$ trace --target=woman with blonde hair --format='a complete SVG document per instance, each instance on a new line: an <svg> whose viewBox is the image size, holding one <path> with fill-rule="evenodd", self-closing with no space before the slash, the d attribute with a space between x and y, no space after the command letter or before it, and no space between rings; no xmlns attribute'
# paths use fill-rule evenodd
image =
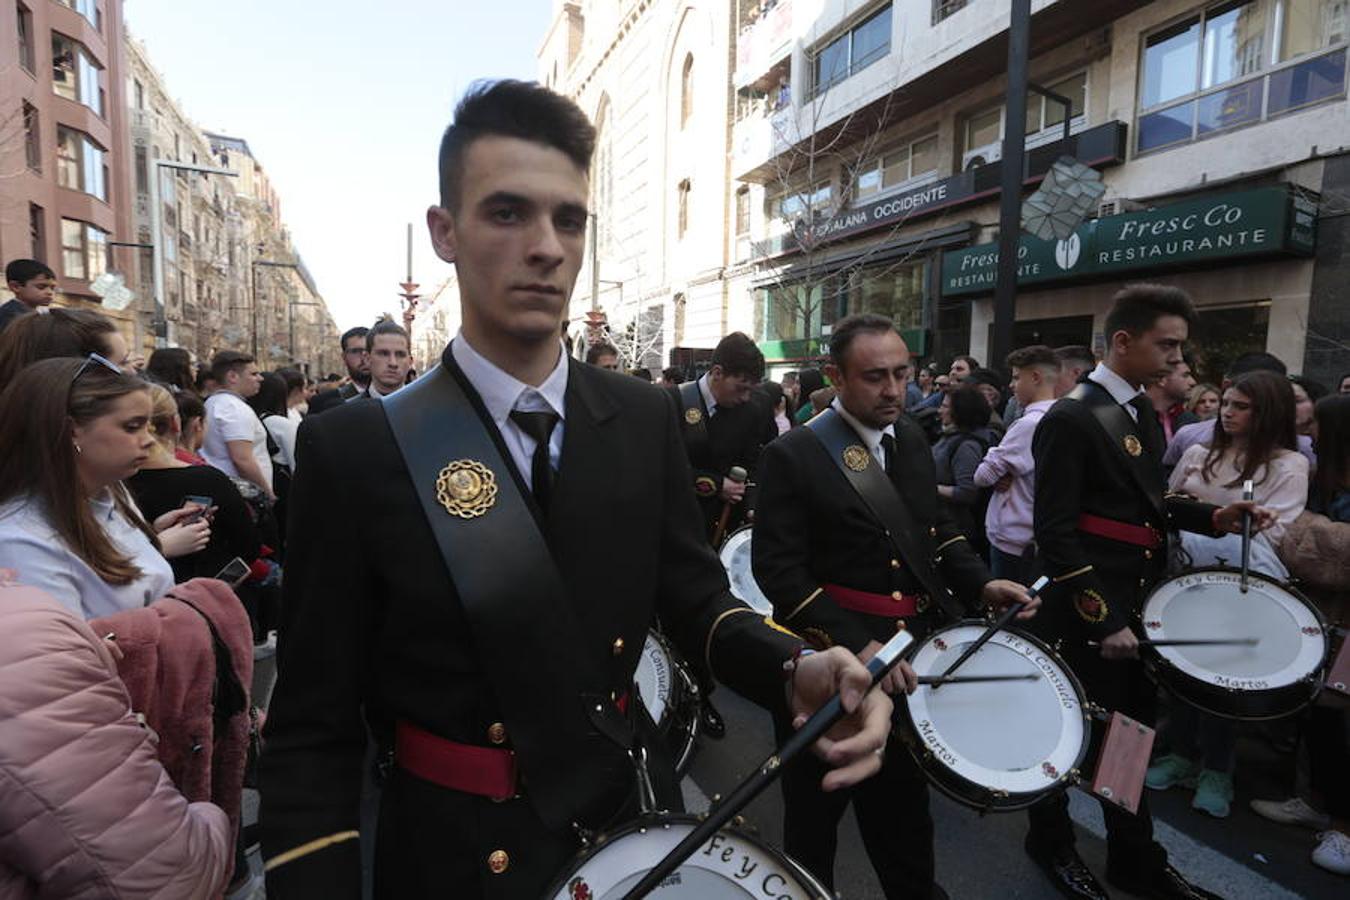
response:
<svg viewBox="0 0 1350 900"><path fill-rule="evenodd" d="M1194 414L1199 421L1211 420L1217 416L1221 400L1219 389L1212 384L1200 383L1193 386L1186 404L1186 411Z"/></svg>

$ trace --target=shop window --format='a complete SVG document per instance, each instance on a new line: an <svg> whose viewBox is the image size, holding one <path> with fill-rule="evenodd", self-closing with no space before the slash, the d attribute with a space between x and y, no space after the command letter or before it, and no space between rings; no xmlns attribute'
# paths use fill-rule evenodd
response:
<svg viewBox="0 0 1350 900"><path fill-rule="evenodd" d="M813 95L820 94L886 56L890 50L892 23L892 5L888 4L859 23L826 43L811 54Z"/></svg>
<svg viewBox="0 0 1350 900"><path fill-rule="evenodd" d="M1218 385L1231 363L1244 352L1265 351L1267 347L1271 301L1258 300L1238 304L1197 308L1198 320L1190 336L1189 346L1196 350L1197 379Z"/></svg>
<svg viewBox="0 0 1350 900"><path fill-rule="evenodd" d="M885 316L900 330L922 327L927 266L924 261L908 264L888 264L857 269L848 274L846 281L846 315L869 313Z"/></svg>
<svg viewBox="0 0 1350 900"><path fill-rule="evenodd" d="M932 135L903 145L897 149L868 161L856 170L853 178L852 195L854 202L869 199L892 190L907 187L936 176L938 165L938 145L936 136Z"/></svg>
<svg viewBox="0 0 1350 900"><path fill-rule="evenodd" d="M33 37L33 27L31 11L20 2L17 6L17 39L19 62L22 68L31 74L35 72L35 55Z"/></svg>
<svg viewBox="0 0 1350 900"><path fill-rule="evenodd" d="M25 153L26 165L30 170L40 173L42 169L42 157L38 110L32 105L25 101L21 105L25 139Z"/></svg>
<svg viewBox="0 0 1350 900"><path fill-rule="evenodd" d="M1087 315L1014 321L1011 346L1017 348L1039 344L1055 347L1072 346L1091 346L1093 335L1093 316ZM988 347L993 345L993 322L990 322L987 333Z"/></svg>
<svg viewBox="0 0 1350 900"><path fill-rule="evenodd" d="M823 325L831 325L841 317L840 307L847 294L836 276L814 279L807 279L776 284L763 290L764 324L763 339L783 341L821 337Z"/></svg>
<svg viewBox="0 0 1350 900"><path fill-rule="evenodd" d="M1229 0L1144 37L1140 70L1139 113L1136 130L1138 152L1160 150L1292 112L1346 94L1346 47L1350 25L1350 0Z"/></svg>

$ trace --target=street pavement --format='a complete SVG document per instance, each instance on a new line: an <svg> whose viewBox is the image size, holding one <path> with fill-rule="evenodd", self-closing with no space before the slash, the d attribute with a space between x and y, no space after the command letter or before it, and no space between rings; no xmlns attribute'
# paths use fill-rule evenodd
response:
<svg viewBox="0 0 1350 900"><path fill-rule="evenodd" d="M1189 808L1190 793L1175 791L1150 793L1157 833L1177 868L1197 883L1231 900L1350 899L1350 879L1313 867L1308 857L1316 843L1310 831L1278 825L1257 817L1246 805L1251 797L1286 797L1290 787L1279 783L1280 771L1293 768L1287 756L1280 757L1261 740L1245 739L1240 747L1239 795L1229 819L1217 820ZM938 881L954 900L1049 900L1060 897L1022 851L1027 819L1023 813L980 815L933 789L931 802L935 825ZM727 689L719 687L714 698L728 725L728 736L720 741L703 739L686 781L686 801L693 811L702 811L711 795L726 794L770 752L773 741L772 723L761 709ZM842 900L871 900L883 897L864 851L853 816L846 814L841 826L835 886ZM1070 808L1078 828L1078 850L1095 873L1104 878L1106 849L1099 805L1082 792L1074 790ZM776 784L749 805L744 815L748 824L773 846L781 846L782 795Z"/></svg>

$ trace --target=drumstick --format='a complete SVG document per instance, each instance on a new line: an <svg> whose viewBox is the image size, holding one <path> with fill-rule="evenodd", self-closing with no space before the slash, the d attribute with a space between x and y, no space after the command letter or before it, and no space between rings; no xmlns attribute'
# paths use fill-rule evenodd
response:
<svg viewBox="0 0 1350 900"><path fill-rule="evenodd" d="M752 774L738 785L728 796L709 811L706 818L657 863L625 896L625 900L636 900L645 896L673 872L762 791L773 783L782 773L783 767L813 743L847 714L837 693L823 704L781 748L762 762ZM902 652L914 641L907 631L900 630L881 647L866 665L873 688L899 663Z"/></svg>
<svg viewBox="0 0 1350 900"><path fill-rule="evenodd" d="M996 632L1006 627L1025 606L1024 602L1019 601L1009 605L996 621L990 624L977 640L971 643L945 671L940 674L943 679L949 676L979 650L983 645L989 641ZM1050 582L1050 577L1041 575L1028 589L1029 598L1037 596Z"/></svg>
<svg viewBox="0 0 1350 900"><path fill-rule="evenodd" d="M1139 646L1167 647L1172 646L1257 646L1260 638L1250 638L1218 639L1168 639L1150 640L1146 639L1137 641ZM1088 641L1088 647L1100 647L1100 643L1095 641Z"/></svg>
<svg viewBox="0 0 1350 900"><path fill-rule="evenodd" d="M720 544L728 526L733 506L728 500L724 504L711 539L711 544L715 547ZM748 475L747 471L741 466L732 466L726 477L731 481L745 485Z"/></svg>
<svg viewBox="0 0 1350 900"><path fill-rule="evenodd" d="M919 685L927 685L935 687L944 684L959 684L989 682L1027 681L1037 681L1040 676L1035 673L1024 673L1022 674L976 675L964 676L959 675L949 676L920 676L917 680Z"/></svg>
<svg viewBox="0 0 1350 900"><path fill-rule="evenodd" d="M1252 530L1252 514L1248 510L1243 516L1240 586L1240 592L1246 594L1248 590L1250 553ZM1247 479L1243 486L1243 500L1249 502L1253 500L1254 494L1254 487L1253 480Z"/></svg>

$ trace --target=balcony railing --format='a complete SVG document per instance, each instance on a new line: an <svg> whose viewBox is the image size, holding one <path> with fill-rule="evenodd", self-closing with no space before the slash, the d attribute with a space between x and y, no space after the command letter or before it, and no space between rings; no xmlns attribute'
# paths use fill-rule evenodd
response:
<svg viewBox="0 0 1350 900"><path fill-rule="evenodd" d="M736 85L741 86L751 83L767 73L771 67L790 51L792 34L792 0L768 0L761 4L758 16L749 24L744 23L737 38L736 51Z"/></svg>

